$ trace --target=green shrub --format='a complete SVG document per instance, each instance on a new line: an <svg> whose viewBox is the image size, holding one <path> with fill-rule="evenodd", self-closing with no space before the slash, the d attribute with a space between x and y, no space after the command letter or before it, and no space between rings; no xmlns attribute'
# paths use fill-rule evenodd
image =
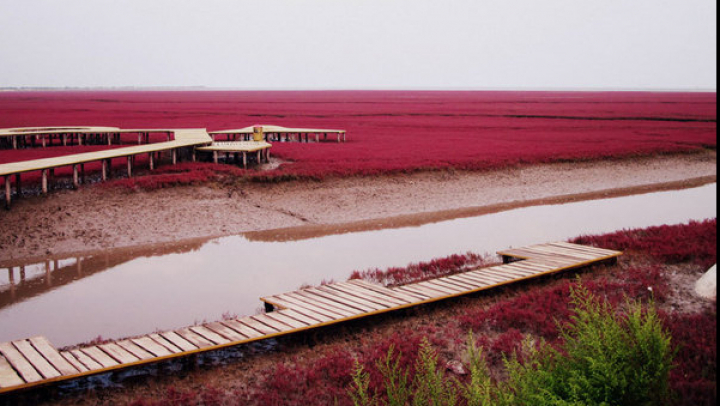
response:
<svg viewBox="0 0 720 406"><path fill-rule="evenodd" d="M438 356L427 340L423 340L415 366L415 378L409 383L407 370L401 370L398 357L394 357L392 347L386 357L376 364L385 381L387 402L382 404L392 406L454 406L460 404L471 406L651 406L669 404L671 396L668 383L674 355L669 333L665 331L653 305L644 306L638 302L627 302L625 311L621 313L611 305L595 297L580 284L570 291L573 316L570 323L559 327L563 343L558 350L543 343L535 344L527 337L523 344L522 357L516 353L505 361L507 379L498 383L492 380L481 349L476 346L471 334L468 338L469 381L462 386L456 379L447 376L438 366ZM374 405L374 398L368 394L368 378L361 368L355 372L352 396L356 405Z"/></svg>

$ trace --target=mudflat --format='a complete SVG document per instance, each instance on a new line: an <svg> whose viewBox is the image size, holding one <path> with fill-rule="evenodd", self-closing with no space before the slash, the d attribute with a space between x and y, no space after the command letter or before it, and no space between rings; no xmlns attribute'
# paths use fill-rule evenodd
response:
<svg viewBox="0 0 720 406"><path fill-rule="evenodd" d="M20 199L10 210L0 213L0 261L176 241L193 238L212 237L248 233L258 239L292 239L296 235L308 236L368 229L414 225L538 204L558 203L697 186L716 181L717 164L715 150L696 153L571 163L540 164L489 171L425 171L412 174L329 178L322 181L298 181L275 183L238 182L230 186L214 184L181 187L144 192L88 186L76 191L65 191Z"/></svg>

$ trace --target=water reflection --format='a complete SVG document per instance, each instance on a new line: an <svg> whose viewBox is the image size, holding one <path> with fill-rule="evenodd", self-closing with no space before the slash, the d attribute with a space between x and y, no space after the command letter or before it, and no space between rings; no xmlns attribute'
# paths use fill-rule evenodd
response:
<svg viewBox="0 0 720 406"><path fill-rule="evenodd" d="M110 338L180 327L197 321L218 319L226 312L239 315L253 313L261 306L258 297L295 289L304 283L316 284L325 279L345 279L355 269L396 266L466 251L490 252L509 247L571 238L580 234L610 232L618 229L684 222L689 220L716 217L716 184L698 188L565 204L531 207L413 227L342 234L288 242L252 241L243 236L238 236L142 249L108 251L84 257L43 260L30 264L0 264L0 306L0 341L45 334L55 345L68 345L91 339L99 335Z"/></svg>

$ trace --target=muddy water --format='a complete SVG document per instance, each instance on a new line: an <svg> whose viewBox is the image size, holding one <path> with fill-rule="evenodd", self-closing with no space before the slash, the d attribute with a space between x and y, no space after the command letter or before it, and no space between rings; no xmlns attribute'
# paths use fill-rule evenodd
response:
<svg viewBox="0 0 720 406"><path fill-rule="evenodd" d="M50 258L32 263L0 265L0 341L45 334L56 346L72 345L98 337L115 338L180 327L204 320L218 320L225 314L252 314L261 307L258 297L295 289L304 284L318 284L324 279L345 280L353 270L399 266L466 251L492 253L500 249L554 240L564 240L581 234L609 232L619 229L678 223L716 217L716 183L697 188L556 205L537 206L413 227L342 234L285 242L252 241L242 235L203 241L189 241L171 245L109 251L71 258Z"/></svg>

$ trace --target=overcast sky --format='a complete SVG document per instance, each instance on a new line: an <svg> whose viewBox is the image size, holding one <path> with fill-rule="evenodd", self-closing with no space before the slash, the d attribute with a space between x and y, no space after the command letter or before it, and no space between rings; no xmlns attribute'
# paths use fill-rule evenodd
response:
<svg viewBox="0 0 720 406"><path fill-rule="evenodd" d="M248 89L640 89L715 90L717 78L717 0L255 0L0 0L0 87L34 86L39 87L194 86Z"/></svg>

